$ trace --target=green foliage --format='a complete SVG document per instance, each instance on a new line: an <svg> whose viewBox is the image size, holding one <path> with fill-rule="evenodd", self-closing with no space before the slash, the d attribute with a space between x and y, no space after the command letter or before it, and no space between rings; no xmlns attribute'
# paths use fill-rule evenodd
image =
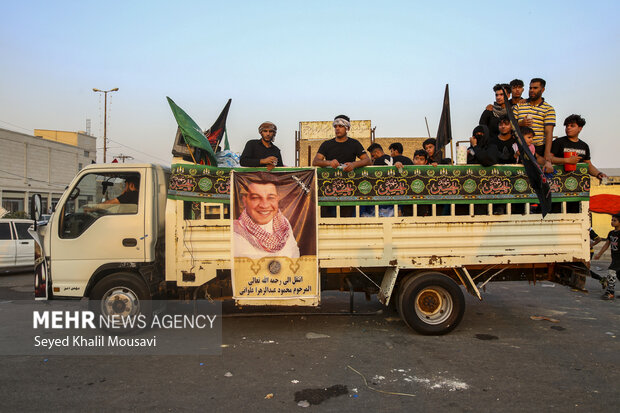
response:
<svg viewBox="0 0 620 413"><path fill-rule="evenodd" d="M30 216L24 211L19 211L15 212L9 213L2 218L6 219L30 219Z"/></svg>

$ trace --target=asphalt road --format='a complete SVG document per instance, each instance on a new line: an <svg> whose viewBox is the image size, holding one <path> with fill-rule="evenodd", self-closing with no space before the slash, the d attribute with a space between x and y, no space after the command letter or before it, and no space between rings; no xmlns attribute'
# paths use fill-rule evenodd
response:
<svg viewBox="0 0 620 413"><path fill-rule="evenodd" d="M450 335L435 337L420 336L413 332L389 310L369 316L329 315L228 317L223 320L223 346L221 356L141 356L137 357L83 356L0 356L0 411L100 411L104 410L139 411L304 411L437 411L444 412L553 411L614 412L619 410L620 394L620 301L607 302L600 300L601 288L596 280L587 279L588 293L574 291L567 287L550 283L505 282L489 283L482 302L467 295L467 308L462 323ZM32 276L24 274L0 276L0 311L6 301L31 298ZM336 312L348 309L348 294L333 293L325 296L322 311ZM382 305L374 300L366 303L362 294L356 297L356 310L366 312L382 310ZM544 316L558 321L532 320L530 316ZM308 402L308 408L297 406L302 399Z"/></svg>

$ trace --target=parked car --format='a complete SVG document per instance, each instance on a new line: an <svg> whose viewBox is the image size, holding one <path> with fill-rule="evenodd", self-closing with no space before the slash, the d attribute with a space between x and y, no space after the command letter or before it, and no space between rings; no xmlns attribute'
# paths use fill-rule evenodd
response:
<svg viewBox="0 0 620 413"><path fill-rule="evenodd" d="M34 221L26 219L0 219L0 273L12 272L22 270L34 270L34 241L27 230L33 225Z"/></svg>

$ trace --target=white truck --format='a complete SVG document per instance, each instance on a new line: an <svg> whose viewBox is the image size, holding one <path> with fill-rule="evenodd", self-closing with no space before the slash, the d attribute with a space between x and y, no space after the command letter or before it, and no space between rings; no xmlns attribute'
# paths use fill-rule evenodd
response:
<svg viewBox="0 0 620 413"><path fill-rule="evenodd" d="M588 207L589 177L583 164L570 174L559 169L551 185L554 193L553 211L543 219L537 211L537 202L521 166L461 166L366 167L347 173L339 169L277 168L270 172L315 170L317 211L316 228L319 290L363 291L377 296L386 305L394 302L403 320L421 334L444 334L457 327L466 307L462 287L480 299L480 288L493 280L573 280L583 277L589 258ZM35 293L37 299L88 298L106 302L105 308L123 312L140 310L141 301L156 298L207 299L220 300L233 299L244 305L274 305L274 300L248 302L234 285L232 246L231 175L240 172L266 171L261 168L215 168L175 159L171 169L152 164L93 164L80 171L61 198L49 224L38 228L42 246L37 247ZM137 204L108 203L124 192L128 181L137 179ZM309 300L295 299L277 301L278 305L320 305L320 294ZM380 212L391 206L390 214Z"/></svg>

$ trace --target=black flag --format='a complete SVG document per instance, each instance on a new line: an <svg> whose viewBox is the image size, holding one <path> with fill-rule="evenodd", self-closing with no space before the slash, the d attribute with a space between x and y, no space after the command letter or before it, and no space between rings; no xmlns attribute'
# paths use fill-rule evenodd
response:
<svg viewBox="0 0 620 413"><path fill-rule="evenodd" d="M232 99L229 99L227 103L217 119L211 127L204 133L208 140L215 153L224 135L226 127L226 121L228 113L231 103Z"/></svg>
<svg viewBox="0 0 620 413"><path fill-rule="evenodd" d="M530 185L538 197L543 219L551 209L551 189L543 171L536 160L536 156L530 150L524 139L517 122L512 112L512 105L509 99L505 98L509 95L507 88L503 88L506 105L506 113L514 130L520 149L523 153L523 161L526 173L528 177Z"/></svg>
<svg viewBox="0 0 620 413"><path fill-rule="evenodd" d="M449 88L447 83L444 96L442 111L439 123L436 142L436 147L438 151L443 149L447 144L451 142L452 138L451 121L450 113L449 92Z"/></svg>

